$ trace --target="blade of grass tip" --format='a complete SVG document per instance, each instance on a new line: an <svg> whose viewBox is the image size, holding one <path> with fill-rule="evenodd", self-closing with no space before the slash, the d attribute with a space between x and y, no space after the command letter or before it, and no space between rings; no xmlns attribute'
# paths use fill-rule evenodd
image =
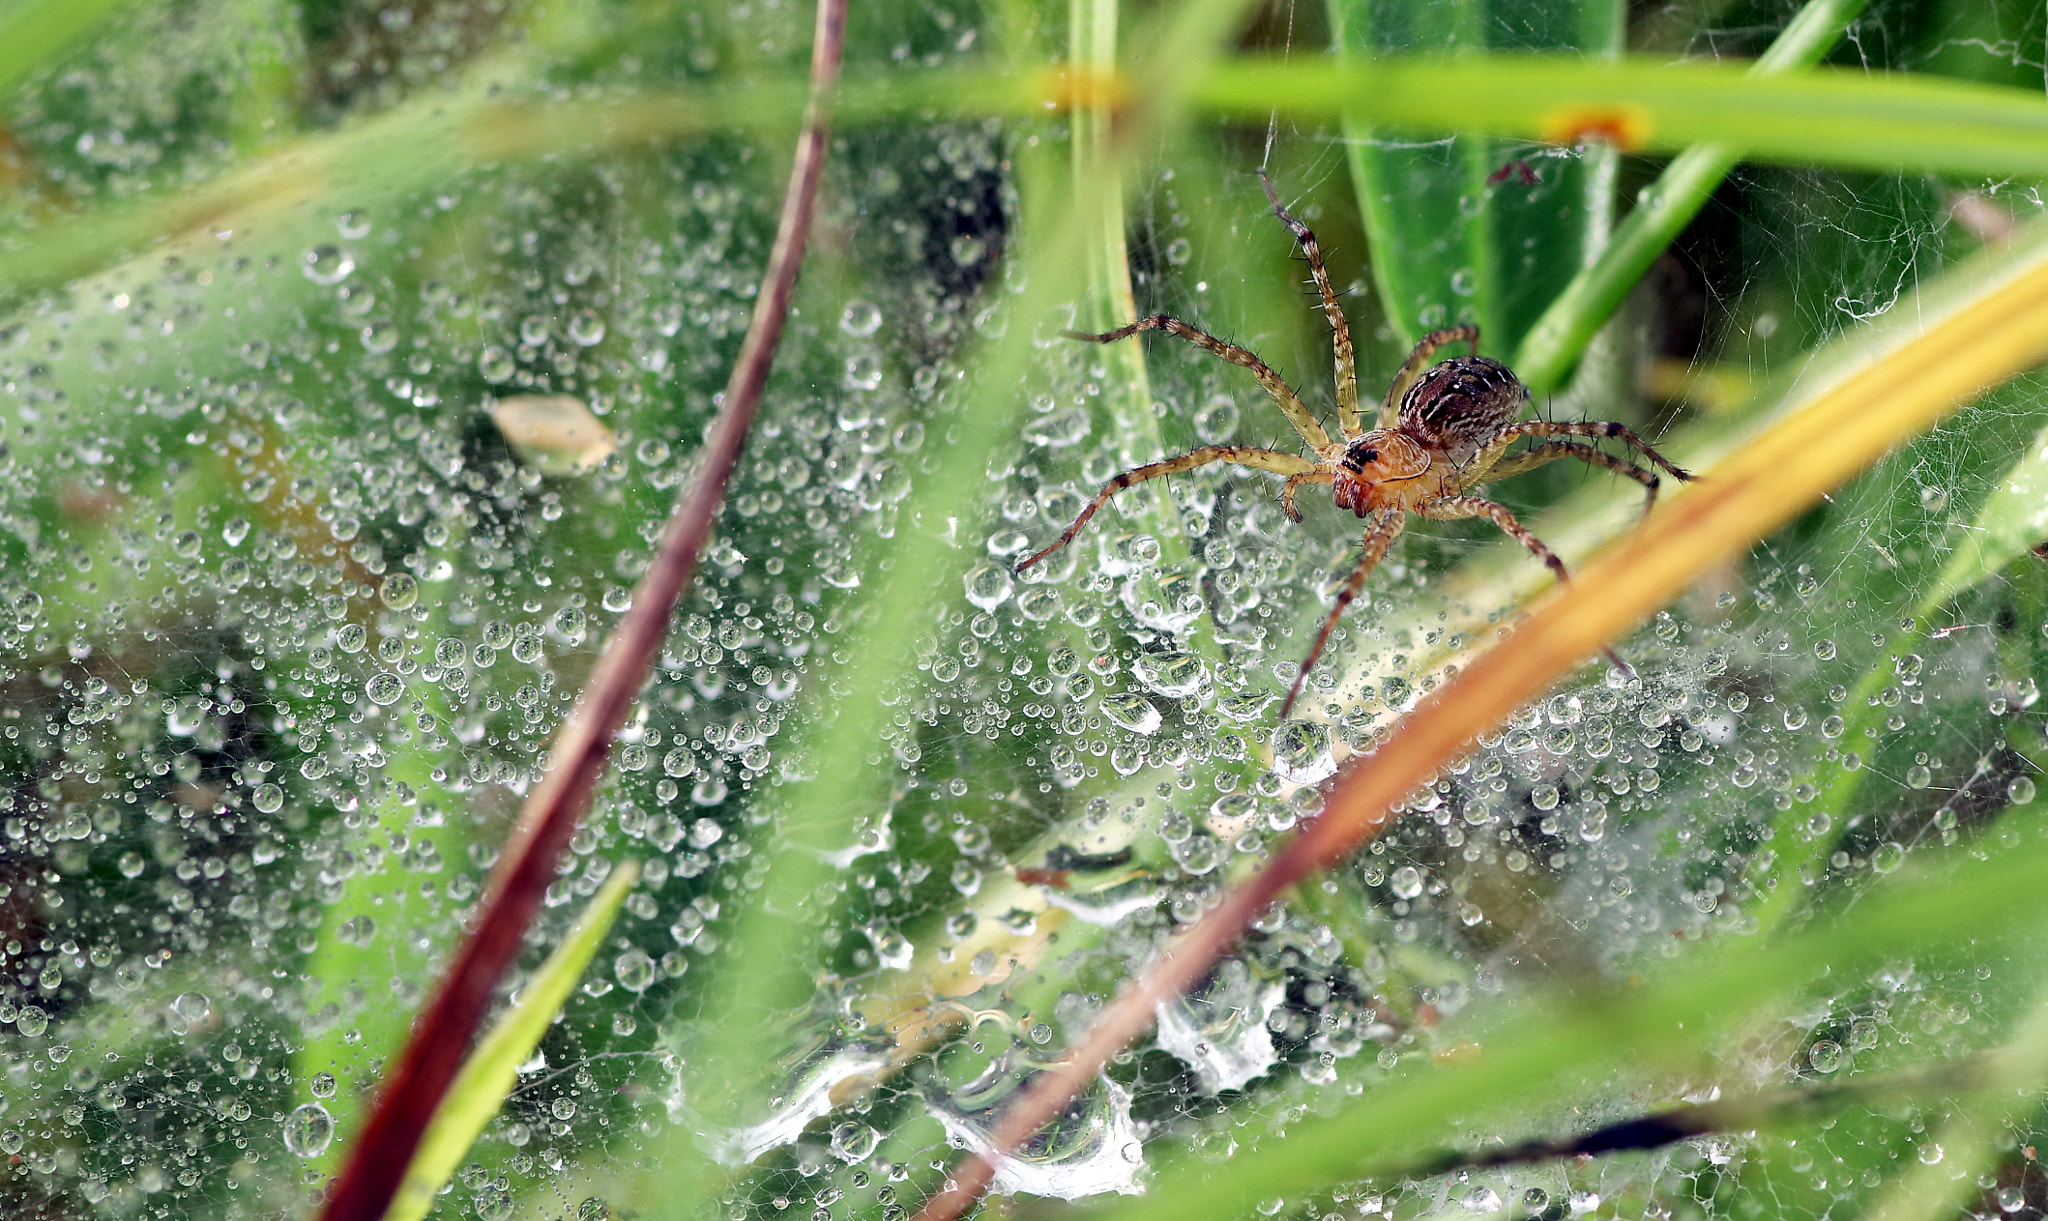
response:
<svg viewBox="0 0 2048 1221"><path fill-rule="evenodd" d="M549 955L516 1001L467 1057L427 1129L383 1221L418 1221L426 1215L440 1191L517 1082L517 1068L527 1060L585 972L640 872L638 862L628 861L617 865L560 945Z"/></svg>
<svg viewBox="0 0 2048 1221"><path fill-rule="evenodd" d="M567 841L591 800L617 730L630 710L665 636L673 608L692 579L759 401L786 320L809 230L826 152L830 92L839 70L845 23L845 0L818 0L810 95L773 246L750 326L725 391L723 407L704 443L698 476L679 499L629 607L609 639L570 718L558 733L545 775L529 796L487 885L474 931L458 951L389 1077L334 1189L324 1214L328 1221L373 1221L383 1213L482 1018L496 984L515 958Z"/></svg>
<svg viewBox="0 0 2048 1221"><path fill-rule="evenodd" d="M1698 213L1740 158L1734 149L1721 143L1696 144L1680 153L1639 197L1595 262L1579 271L1524 336L1509 364L1538 397L1559 385L1596 333L1643 274ZM1810 0L1750 68L1751 75L1774 75L1811 67L1827 54L1866 7L1870 0Z"/></svg>
<svg viewBox="0 0 2048 1221"><path fill-rule="evenodd" d="M1932 628L1934 617L1950 600L1997 574L2033 547L2048 529L2048 428L2037 434L2027 452L2005 473L1969 525L1959 528L1950 559L1911 609L1908 626L1894 636L1844 700L1843 744L1872 740L1866 732L1880 725L1891 710L1873 698L1895 679L1893 664ZM1758 901L1749 908L1760 932L1769 933L1797 911L1821 876L1821 865L1836 848L1837 838L1817 835L1801 840L1800 826L1823 814L1830 826L1847 829L1849 806L1861 788L1868 769L1818 761L1798 783L1812 784L1818 792L1814 801L1783 812L1775 821L1770 842L1777 854L1774 866L1775 884L1760 889Z"/></svg>
<svg viewBox="0 0 2048 1221"><path fill-rule="evenodd" d="M1003 1151L1050 1119L1073 1090L1090 1079L1134 1036L1151 1025L1155 1008L1199 976L1286 887L1339 860L1380 831L1410 792L1547 685L1680 592L1695 576L1783 523L1906 437L1927 427L1971 397L2048 356L2048 221L2030 227L2025 241L1973 258L1888 316L1833 350L1846 372L1813 391L1753 440L1658 508L1637 533L1612 547L1519 626L1405 717L1382 748L1348 763L1333 780L1324 809L1259 872L1227 895L1110 1006L1065 1062L1041 1078L1005 1115L991 1141ZM962 1187L933 1198L918 1221L952 1221L987 1179L970 1179L963 1168Z"/></svg>

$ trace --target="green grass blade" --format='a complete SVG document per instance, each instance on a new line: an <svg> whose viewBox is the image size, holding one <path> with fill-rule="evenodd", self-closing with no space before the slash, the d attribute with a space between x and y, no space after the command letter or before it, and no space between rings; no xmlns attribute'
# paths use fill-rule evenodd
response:
<svg viewBox="0 0 2048 1221"><path fill-rule="evenodd" d="M1678 151L1696 143L1723 142L1743 157L1859 169L1913 169L1969 175L2048 172L2048 102L2034 91L1957 80L1828 69L1777 77L1754 75L1739 67L1629 59L1607 63L1544 56L1467 54L1456 57L1408 57L1347 64L1239 58L1205 73L1196 91L1200 103L1223 114L1262 121L1275 107L1306 120L1344 117L1416 133L1466 132L1558 143L1602 137L1633 151Z"/></svg>
<svg viewBox="0 0 2048 1221"><path fill-rule="evenodd" d="M1582 267L1523 337L1510 364L1538 396L1558 385L1589 343L1645 271L1695 217L1739 158L1724 144L1695 145L1676 156L1614 232L1611 242L1592 265ZM1754 75L1775 75L1813 66L1831 49L1868 4L1868 0L1810 0L1750 70Z"/></svg>
<svg viewBox="0 0 2048 1221"><path fill-rule="evenodd" d="M4 98L31 73L53 61L70 45L119 7L122 0L29 0L0 13L0 98Z"/></svg>
<svg viewBox="0 0 2048 1221"><path fill-rule="evenodd" d="M517 1067L528 1059L585 972L639 874L638 862L628 861L617 865L560 945L547 958L514 1004L478 1043L465 1062L433 1118L384 1221L417 1221L426 1216L436 1197L517 1082Z"/></svg>

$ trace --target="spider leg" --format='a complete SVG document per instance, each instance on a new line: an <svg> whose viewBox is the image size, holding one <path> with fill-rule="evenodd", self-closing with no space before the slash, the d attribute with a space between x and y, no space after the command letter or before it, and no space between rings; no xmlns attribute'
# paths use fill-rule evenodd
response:
<svg viewBox="0 0 2048 1221"><path fill-rule="evenodd" d="M1431 364L1437 351L1448 344L1460 341L1470 341L1472 354L1476 355L1480 329L1476 325L1468 323L1454 327L1433 331L1423 336L1396 374L1383 401L1377 425L1384 430L1397 426L1401 399L1412 385Z"/></svg>
<svg viewBox="0 0 2048 1221"><path fill-rule="evenodd" d="M1516 424L1502 431L1474 460L1473 469L1484 472L1514 440L1526 437L1587 437L1619 439L1681 482L1689 482L1695 477L1670 461L1633 431L1620 423L1592 421L1567 421L1557 422L1533 420Z"/></svg>
<svg viewBox="0 0 2048 1221"><path fill-rule="evenodd" d="M1302 456L1262 448L1226 445L1201 447L1186 454L1133 468L1113 477L1055 542L1015 565L1015 570L1021 572L1068 544L1091 518L1117 493L1141 482L1219 462L1228 462L1292 477L1313 473L1316 464Z"/></svg>
<svg viewBox="0 0 2048 1221"><path fill-rule="evenodd" d="M1406 516L1400 508L1383 508L1375 511L1365 534L1363 550L1359 563L1338 593L1334 604L1324 621L1310 651L1303 661L1280 712L1280 719L1285 720L1291 711L1311 670L1323 652L1328 639L1342 615L1361 590L1367 577L1382 559L1403 528Z"/></svg>
<svg viewBox="0 0 2048 1221"><path fill-rule="evenodd" d="M1298 522L1303 521L1302 516L1296 505L1295 499L1299 486L1306 484L1328 484L1334 481L1335 471L1312 470L1306 473L1289 477L1282 492L1281 503L1283 511L1291 520Z"/></svg>
<svg viewBox="0 0 2048 1221"><path fill-rule="evenodd" d="M1164 330L1251 372L1286 416L1296 431L1310 447L1320 450L1331 444L1327 432L1282 378L1250 351L1218 339L1180 320L1163 314L1146 317L1107 333L1094 334L1071 331L1063 332L1068 338L1103 344L1117 341L1145 331Z"/></svg>
<svg viewBox="0 0 2048 1221"><path fill-rule="evenodd" d="M1503 479L1529 471L1561 458L1569 457L1616 472L1636 481L1644 487L1646 494L1645 514L1656 504L1660 483L1657 476L1632 463L1576 441L1555 441L1534 447L1498 461L1480 472L1478 478L1469 481L1466 486Z"/></svg>
<svg viewBox="0 0 2048 1221"><path fill-rule="evenodd" d="M1361 433L1354 347L1347 320L1341 308L1317 241L1312 231L1284 208L1270 179L1262 169L1259 174L1261 183L1276 215L1293 233L1309 264L1311 275L1333 334L1335 387L1340 429L1346 439Z"/></svg>
<svg viewBox="0 0 2048 1221"><path fill-rule="evenodd" d="M1486 518L1541 560L1551 569L1560 583L1568 582L1570 578L1565 565L1543 542L1521 525L1511 512L1502 505L1478 496L1441 497L1416 506L1413 511L1423 517L1435 520L1452 520L1477 517ZM1611 662L1623 673L1632 675L1635 671L1610 648L1603 647L1603 651Z"/></svg>

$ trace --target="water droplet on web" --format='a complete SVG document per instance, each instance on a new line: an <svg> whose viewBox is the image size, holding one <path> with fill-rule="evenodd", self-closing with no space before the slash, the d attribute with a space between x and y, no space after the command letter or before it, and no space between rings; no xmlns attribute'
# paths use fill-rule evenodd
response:
<svg viewBox="0 0 2048 1221"><path fill-rule="evenodd" d="M1143 696L1128 692L1115 692L1103 696L1100 705L1103 714L1113 723L1130 732L1149 735L1157 731L1164 721L1159 709Z"/></svg>
<svg viewBox="0 0 2048 1221"><path fill-rule="evenodd" d="M1388 881L1389 889L1397 899L1412 900L1420 896L1423 890L1423 875L1417 867L1404 865L1395 869L1389 877Z"/></svg>
<svg viewBox="0 0 2048 1221"><path fill-rule="evenodd" d="M879 1142L880 1137L876 1129L860 1121L849 1121L833 1126L830 1141L830 1149L834 1156L849 1164L859 1163L872 1155Z"/></svg>
<svg viewBox="0 0 2048 1221"><path fill-rule="evenodd" d="M2009 802L2016 805L2022 805L2030 803L2036 795L2036 782L2028 776L2018 776L2008 783L2006 793Z"/></svg>
<svg viewBox="0 0 2048 1221"><path fill-rule="evenodd" d="M284 793L279 785L267 782L256 787L251 794L252 805L261 813L275 813L284 806Z"/></svg>
<svg viewBox="0 0 2048 1221"><path fill-rule="evenodd" d="M1063 448L1079 443L1087 437L1091 429L1091 421L1087 412L1078 407L1069 407L1032 421L1023 430L1023 440L1033 445L1051 448Z"/></svg>
<svg viewBox="0 0 2048 1221"><path fill-rule="evenodd" d="M567 334L575 344L585 347L594 346L604 338L607 329L603 318L594 311L586 309L572 315L567 326Z"/></svg>
<svg viewBox="0 0 2048 1221"><path fill-rule="evenodd" d="M1336 771L1328 725L1321 722L1289 720L1275 730L1272 740L1273 771L1291 783L1306 785L1316 784Z"/></svg>
<svg viewBox="0 0 2048 1221"><path fill-rule="evenodd" d="M381 321L363 326L359 332L359 338L365 350L373 354L381 354L390 352L396 347L399 336L398 328L393 323Z"/></svg>
<svg viewBox="0 0 2048 1221"><path fill-rule="evenodd" d="M302 270L307 278L316 284L325 286L338 284L352 273L356 265L352 256L341 247L331 244L320 244L304 252L301 261Z"/></svg>
<svg viewBox="0 0 2048 1221"><path fill-rule="evenodd" d="M974 605L984 611L992 611L1010 597L1013 589L1013 580L1007 568L991 563L983 563L968 573L964 579L966 597Z"/></svg>
<svg viewBox="0 0 2048 1221"><path fill-rule="evenodd" d="M188 992L178 996L173 1003L172 1008L186 1023L197 1023L206 1019L211 1012L211 999L202 993Z"/></svg>
<svg viewBox="0 0 2048 1221"><path fill-rule="evenodd" d="M478 356L478 371L487 382L500 383L510 380L518 369L510 351L498 345L486 345Z"/></svg>
<svg viewBox="0 0 2048 1221"><path fill-rule="evenodd" d="M1846 1053L1839 1044L1829 1040L1821 1040L1816 1042L1808 1049L1807 1058L1810 1065L1817 1073L1833 1073L1842 1067L1846 1059Z"/></svg>
<svg viewBox="0 0 2048 1221"><path fill-rule="evenodd" d="M407 610L416 603L418 595L418 580L409 573L396 573L386 577L380 585L380 598L387 607L396 610Z"/></svg>
<svg viewBox="0 0 2048 1221"><path fill-rule="evenodd" d="M1157 694L1170 698L1179 699L1195 695L1201 688L1206 676L1206 665L1198 655L1182 652L1170 652L1155 654L1143 654L1132 664L1132 672L1139 682Z"/></svg>
<svg viewBox="0 0 2048 1221"><path fill-rule="evenodd" d="M882 324L882 314L875 305L861 298L852 298L844 305L839 325L842 332L854 338L865 338L874 334Z"/></svg>
<svg viewBox="0 0 2048 1221"><path fill-rule="evenodd" d="M656 974L656 964L650 956L637 947L621 953L614 961L613 968L614 975L620 987L635 993L644 992L654 981Z"/></svg>
<svg viewBox="0 0 2048 1221"><path fill-rule="evenodd" d="M1239 427L1240 413L1236 404L1230 398L1218 396L1195 413L1194 422L1197 436L1207 444L1222 444L1231 440Z"/></svg>
<svg viewBox="0 0 2048 1221"><path fill-rule="evenodd" d="M1924 789L1930 786L1932 781L1931 771L1927 766L1920 764L1914 764L1907 769L1904 776L1904 781L1907 786L1914 789Z"/></svg>
<svg viewBox="0 0 2048 1221"><path fill-rule="evenodd" d="M388 706L398 700L404 694L405 684L397 675L387 672L380 672L368 680L365 685L365 693L372 703L382 706Z"/></svg>
<svg viewBox="0 0 2048 1221"><path fill-rule="evenodd" d="M325 1107L317 1103L306 1103L295 1108L285 1116L282 1127L282 1139L287 1151L301 1158L317 1157L327 1149L334 1135L334 1125L332 1117Z"/></svg>

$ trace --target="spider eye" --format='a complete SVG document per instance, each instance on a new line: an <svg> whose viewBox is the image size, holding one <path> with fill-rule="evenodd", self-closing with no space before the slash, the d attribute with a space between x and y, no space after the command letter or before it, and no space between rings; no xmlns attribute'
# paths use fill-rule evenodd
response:
<svg viewBox="0 0 2048 1221"><path fill-rule="evenodd" d="M1365 449L1359 456L1359 460L1363 463L1371 463L1377 461L1378 455L1377 451L1373 449Z"/></svg>

